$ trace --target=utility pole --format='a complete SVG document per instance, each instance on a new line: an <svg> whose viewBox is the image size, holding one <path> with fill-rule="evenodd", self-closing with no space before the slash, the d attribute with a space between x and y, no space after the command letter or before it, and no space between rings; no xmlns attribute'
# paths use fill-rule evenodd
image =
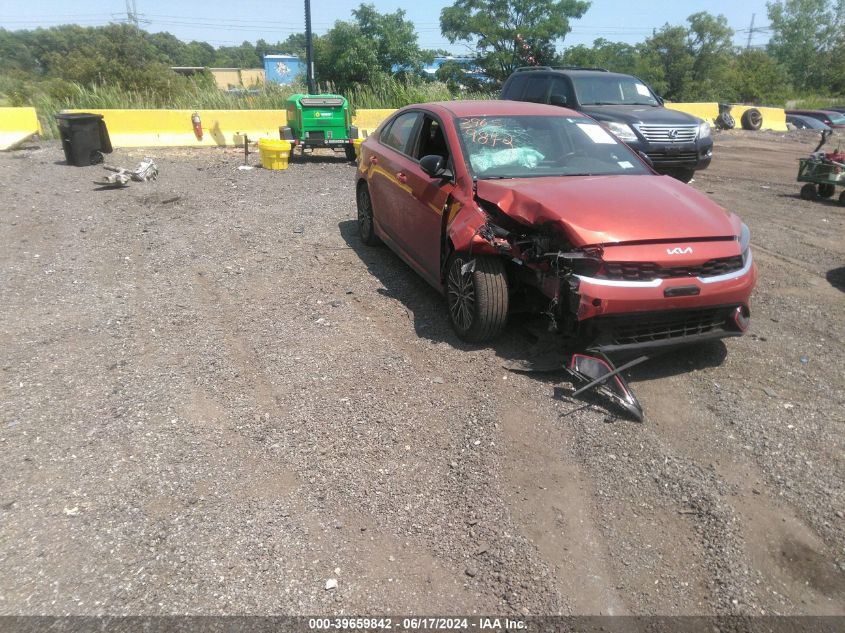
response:
<svg viewBox="0 0 845 633"><path fill-rule="evenodd" d="M310 0L305 0L305 19L306 53L306 71L307 89L309 94L316 94L314 72L313 49L313 43L311 23L311 13Z"/></svg>
<svg viewBox="0 0 845 633"><path fill-rule="evenodd" d="M754 12L752 15L748 36L747 46L747 50L751 49L753 35L755 31L754 24L755 26L755 19L756 15Z"/></svg>

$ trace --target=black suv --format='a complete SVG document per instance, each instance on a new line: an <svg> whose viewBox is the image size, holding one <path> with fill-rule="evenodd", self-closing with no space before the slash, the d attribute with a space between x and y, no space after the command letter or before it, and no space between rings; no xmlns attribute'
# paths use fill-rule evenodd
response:
<svg viewBox="0 0 845 633"><path fill-rule="evenodd" d="M544 103L566 107L583 112L602 123L621 140L650 159L656 171L673 176L685 182L690 182L695 171L706 168L711 163L713 142L709 123L688 114L662 107L664 102L644 82L633 76L609 72L603 69L539 67L520 68L507 79L500 94L500 99Z"/></svg>

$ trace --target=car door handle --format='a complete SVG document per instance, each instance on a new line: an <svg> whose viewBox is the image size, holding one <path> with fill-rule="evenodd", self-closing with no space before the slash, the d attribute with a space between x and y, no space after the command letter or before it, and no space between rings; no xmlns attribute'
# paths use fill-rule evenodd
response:
<svg viewBox="0 0 845 633"><path fill-rule="evenodd" d="M397 172L396 175L398 181L403 184L407 183L407 176L402 172Z"/></svg>
<svg viewBox="0 0 845 633"><path fill-rule="evenodd" d="M374 165L378 164L378 158L374 156L371 156L369 160L370 164Z"/></svg>

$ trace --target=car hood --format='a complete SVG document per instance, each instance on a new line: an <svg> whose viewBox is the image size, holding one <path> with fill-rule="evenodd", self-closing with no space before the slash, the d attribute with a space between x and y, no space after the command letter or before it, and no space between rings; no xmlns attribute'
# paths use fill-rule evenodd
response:
<svg viewBox="0 0 845 633"><path fill-rule="evenodd" d="M742 225L735 215L727 212L701 193L668 176L644 175L615 175L524 178L501 180L478 180L477 197L495 205L510 218L524 225L547 228L564 233L574 246L622 243L646 240L677 241L692 239L725 238L738 235Z"/></svg>
<svg viewBox="0 0 845 633"><path fill-rule="evenodd" d="M700 119L689 114L668 108L638 105L609 105L605 106L581 106L583 112L600 121L607 121L622 122L628 124L686 125L696 124L700 123Z"/></svg>

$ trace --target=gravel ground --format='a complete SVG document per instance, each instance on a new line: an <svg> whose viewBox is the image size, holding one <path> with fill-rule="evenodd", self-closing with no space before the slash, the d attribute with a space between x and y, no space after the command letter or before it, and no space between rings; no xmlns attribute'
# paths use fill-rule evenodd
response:
<svg viewBox="0 0 845 633"><path fill-rule="evenodd" d="M644 425L615 418L600 406L559 397L564 374L518 375L502 369L507 360L529 357L539 345L533 322L514 322L492 347L467 347L451 333L440 297L387 249L362 247L356 232L352 166L326 154L283 171L238 170L243 155L233 150L153 150L161 171L160 180L117 190L97 190L101 169L67 167L55 142L0 155L0 447L0 614L828 614L845 614L845 504L843 436L845 421L845 207L799 200L795 159L814 149L809 134L719 134L714 164L692 184L748 222L760 273L749 336L692 349L637 368L627 375L647 411ZM144 151L117 150L108 161L134 167Z"/></svg>

